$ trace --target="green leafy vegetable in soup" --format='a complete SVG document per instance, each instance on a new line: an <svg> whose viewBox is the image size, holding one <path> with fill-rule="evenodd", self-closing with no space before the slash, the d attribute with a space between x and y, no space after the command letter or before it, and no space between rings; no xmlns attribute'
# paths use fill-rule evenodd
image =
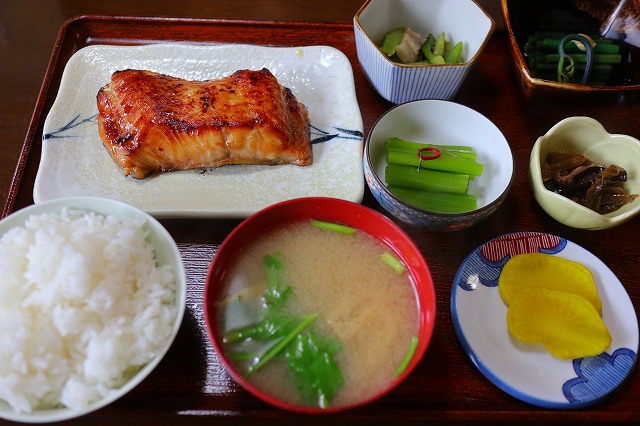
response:
<svg viewBox="0 0 640 426"><path fill-rule="evenodd" d="M282 354L286 357L289 368L301 393L308 404L316 404L322 408L327 408L331 400L343 384L342 374L333 357L340 349L340 343L305 330L315 318L315 314L301 318L285 314L283 309L293 289L284 283L285 267L279 252L271 256L264 256L264 268L267 279L267 288L263 295L265 308L264 317L260 322L238 329L232 330L225 334L224 340L228 343L236 343L253 339L269 343L268 349L261 353L249 354L240 351L240 359L252 359L256 361L246 370L245 375L249 375L261 368L273 358ZM234 351L228 355L233 359Z"/></svg>

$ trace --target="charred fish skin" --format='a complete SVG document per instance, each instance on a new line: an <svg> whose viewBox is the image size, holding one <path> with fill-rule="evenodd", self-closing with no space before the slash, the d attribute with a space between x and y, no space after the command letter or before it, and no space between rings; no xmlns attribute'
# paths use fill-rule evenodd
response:
<svg viewBox="0 0 640 426"><path fill-rule="evenodd" d="M98 128L102 142L115 162L122 168L124 174L139 179L161 172L219 167L232 164L251 164L270 165L287 164L306 166L313 163L308 111L305 105L298 101L291 90L281 85L269 70L240 70L223 79L203 81L192 81L146 70L128 69L114 72L109 83L97 92Z"/></svg>

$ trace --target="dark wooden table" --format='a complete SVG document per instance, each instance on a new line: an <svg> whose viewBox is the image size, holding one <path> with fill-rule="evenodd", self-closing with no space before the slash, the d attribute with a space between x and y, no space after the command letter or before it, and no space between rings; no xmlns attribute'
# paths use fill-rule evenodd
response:
<svg viewBox="0 0 640 426"><path fill-rule="evenodd" d="M640 218L612 230L586 232L563 226L546 215L533 199L527 178L529 153L536 138L561 119L575 115L588 115L602 122L609 132L640 136L640 107L635 97L573 100L524 98L509 61L505 34L497 30L455 100L485 114L503 131L512 148L515 161L515 179L508 198L496 214L478 226L464 231L437 234L400 224L417 243L432 269L437 295L437 320L432 342L421 364L400 387L371 405L337 415L309 417L285 412L268 406L242 390L226 374L206 338L201 301L206 271L220 243L239 220L166 220L162 221L177 241L187 267L188 281L187 311L182 328L166 358L145 381L125 397L105 408L69 424L238 424L253 423L284 424L334 424L403 422L421 424L483 422L487 423L636 422L640 419L640 385L637 368L619 391L600 404L581 410L551 410L534 407L511 397L489 382L473 365L462 350L455 335L449 309L452 280L460 264L473 249L496 236L515 231L541 231L566 238L594 253L617 275L626 288L637 310L640 305L640 278L636 261L640 237ZM365 79L357 61L350 20L361 1L237 1L230 3L195 1L186 4L163 2L133 5L122 1L100 3L61 1L52 4L43 0L39 11L26 5L0 5L2 58L0 114L2 129L0 165L4 216L34 202L31 194L39 160L42 124L56 94L63 66L76 49L94 43L131 44L165 40L266 43L276 45L325 44L340 48L351 61L366 134L377 117L392 105L380 98ZM152 19L85 16L68 22L59 38L56 31L68 17L86 13L191 17L199 19ZM381 212L367 189L363 203Z"/></svg>

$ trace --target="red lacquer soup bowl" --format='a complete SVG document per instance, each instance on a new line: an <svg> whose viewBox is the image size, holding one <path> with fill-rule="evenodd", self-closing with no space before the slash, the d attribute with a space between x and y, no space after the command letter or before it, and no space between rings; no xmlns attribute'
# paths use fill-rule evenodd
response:
<svg viewBox="0 0 640 426"><path fill-rule="evenodd" d="M397 225L382 214L356 203L332 198L309 197L290 200L267 207L244 220L223 241L209 268L204 294L205 317L209 338L221 362L234 380L252 395L274 406L290 411L313 414L336 412L368 404L390 392L411 374L421 361L432 337L435 319L435 292L432 277L426 261L410 237ZM345 403L335 403L318 397L312 404L298 401L294 402L280 395L276 396L254 383L249 372L270 351L274 361L286 363L296 356L288 356L293 347L287 345L299 345L303 339L293 331L275 340L260 353L249 354L242 366L237 362L238 353L230 354L229 338L220 322L229 315L221 313L222 306L229 306L229 299L225 284L233 274L235 262L258 241L271 239L271 233L291 224L314 221L340 225L367 237L381 251L380 260L385 253L405 267L403 271L394 273L404 277L399 287L391 287L392 297L385 293L385 300L394 298L394 290L413 301L417 318L410 344L403 346L403 354L394 373L374 391L361 397L341 399ZM371 318L376 327L384 327L391 313L371 308ZM383 346L378 348L380 353L396 351L396 359L398 349ZM333 230L316 227L323 231L342 235L337 238L351 238ZM350 379L349 371L342 371L344 383ZM297 368L304 370L308 365L298 361ZM362 337L363 333L359 329L351 335ZM339 356L334 360L340 369ZM345 287L351 287L350 283L341 283ZM325 380L322 372L319 381ZM320 312L316 321L323 317ZM304 297L312 297L306 292Z"/></svg>

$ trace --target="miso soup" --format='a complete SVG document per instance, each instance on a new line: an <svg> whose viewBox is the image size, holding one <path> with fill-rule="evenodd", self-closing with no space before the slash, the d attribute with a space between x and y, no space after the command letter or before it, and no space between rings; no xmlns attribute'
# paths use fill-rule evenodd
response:
<svg viewBox="0 0 640 426"><path fill-rule="evenodd" d="M299 405L319 406L323 408L351 405L375 396L390 385L418 336L419 320L418 304L409 274L395 272L380 256L390 249L361 230L349 235L312 226L307 220L269 231L258 240L243 248L241 254L225 275L219 303L218 329L220 334L227 337L223 346L225 354L235 368L259 389L280 400ZM307 320L303 333L308 333L318 339L310 344L327 348L321 360L298 360L297 369L309 368L317 373L322 381L337 380L336 391L325 400L309 395L301 381L307 380L305 371L292 372L290 352L297 345L301 345L302 338L293 338L292 343L254 371L255 363L274 346L292 335L265 338L259 334L269 334L281 319L286 322L292 318L288 331ZM283 286L271 292L265 267L265 258L280 261ZM254 337L238 339L240 333L257 333ZM268 314L278 318L273 321L263 321Z"/></svg>

